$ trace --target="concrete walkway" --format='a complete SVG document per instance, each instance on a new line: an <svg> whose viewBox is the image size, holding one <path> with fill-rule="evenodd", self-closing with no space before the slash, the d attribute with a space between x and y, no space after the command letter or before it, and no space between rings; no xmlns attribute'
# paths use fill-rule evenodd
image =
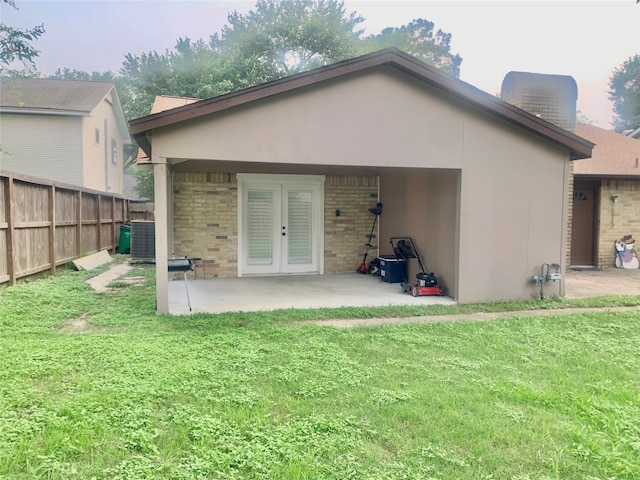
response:
<svg viewBox="0 0 640 480"><path fill-rule="evenodd" d="M103 292L109 290L108 285L112 282L120 278L129 272L133 267L126 263L119 263L117 264L112 264L109 269L97 276L90 278L87 282L96 292Z"/></svg>
<svg viewBox="0 0 640 480"><path fill-rule="evenodd" d="M600 270L595 269L578 271L570 270L566 275L566 287L565 298L587 298L606 295L640 295L640 269L628 269L608 268Z"/></svg>
<svg viewBox="0 0 640 480"><path fill-rule="evenodd" d="M466 314L389 318L349 319L339 319L317 320L298 322L297 325L302 326L307 325L328 326L347 328L362 326L399 325L414 323L427 323L458 322L463 321L468 322L494 320L494 319L520 317L535 316L554 316L581 313L637 312L640 312L640 306L633 307L578 308L576 308L496 312L486 312Z"/></svg>

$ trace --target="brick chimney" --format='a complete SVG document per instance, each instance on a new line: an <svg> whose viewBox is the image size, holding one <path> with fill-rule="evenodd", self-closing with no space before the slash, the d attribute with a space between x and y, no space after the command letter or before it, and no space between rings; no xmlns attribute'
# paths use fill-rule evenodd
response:
<svg viewBox="0 0 640 480"><path fill-rule="evenodd" d="M574 79L570 76L542 74L512 71L507 74L503 81L500 95L501 99L515 106L569 131L575 132L576 117L577 85Z"/></svg>

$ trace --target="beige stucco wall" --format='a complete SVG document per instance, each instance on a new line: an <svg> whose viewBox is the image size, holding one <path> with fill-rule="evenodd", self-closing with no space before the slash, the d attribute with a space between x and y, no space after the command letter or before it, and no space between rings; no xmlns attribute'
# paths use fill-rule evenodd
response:
<svg viewBox="0 0 640 480"><path fill-rule="evenodd" d="M380 177L380 201L386 205L381 221L381 242L392 233L411 234L420 240L428 266L440 276L461 303L533 297L538 291L529 281L531 276L538 273L542 263L562 262L565 256L569 159L567 151L502 121L434 92L397 73L381 69L308 88L301 94L285 94L216 115L212 118L184 122L178 126L153 130L153 158L182 159L206 159L224 161L227 168L237 162L250 162L270 168L285 164L284 168L299 168L312 165L328 171L339 165L378 169ZM403 174L385 172L387 168L413 169ZM390 209L393 213L393 228L385 225Z"/></svg>
<svg viewBox="0 0 640 480"><path fill-rule="evenodd" d="M83 118L82 135L82 143L84 164L83 168L84 186L88 188L115 193L123 193L123 139L119 130L112 104L104 98L92 112L90 116ZM117 163L113 165L111 143L112 139L116 141L117 149ZM99 143L95 143L95 132L97 128L100 133Z"/></svg>
<svg viewBox="0 0 640 480"><path fill-rule="evenodd" d="M636 251L640 251L640 180L604 180L599 191L600 193L598 218L599 232L597 236L598 240L597 267L602 268L609 268L615 266L614 242L626 235L632 235L636 242ZM611 201L611 196L616 197L615 202Z"/></svg>
<svg viewBox="0 0 640 480"><path fill-rule="evenodd" d="M385 202L385 211L381 219L381 254L393 254L390 238L407 236L412 238L425 269L436 274L440 284L451 297L458 298L457 274L456 276L458 247L457 243L458 215L457 216L459 194L458 189L460 170L386 169L381 172L380 185L380 196ZM420 268L417 260L409 260L409 279L414 279Z"/></svg>

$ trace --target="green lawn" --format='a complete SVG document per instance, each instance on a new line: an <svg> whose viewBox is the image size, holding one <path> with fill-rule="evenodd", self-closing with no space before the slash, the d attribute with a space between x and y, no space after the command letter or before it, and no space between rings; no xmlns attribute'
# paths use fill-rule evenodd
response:
<svg viewBox="0 0 640 480"><path fill-rule="evenodd" d="M567 314L548 317L520 317L484 322L439 323L345 329L293 325L295 319L463 312L531 308L560 308L576 304L562 300L440 309L355 309L172 317L155 315L152 270L135 269L130 275L145 275L150 279L142 286L126 286L119 281L114 292L95 293L83 282L91 273L69 272L0 291L0 479L489 479L640 479L640 312ZM640 303L639 297L611 298L583 302L587 305Z"/></svg>

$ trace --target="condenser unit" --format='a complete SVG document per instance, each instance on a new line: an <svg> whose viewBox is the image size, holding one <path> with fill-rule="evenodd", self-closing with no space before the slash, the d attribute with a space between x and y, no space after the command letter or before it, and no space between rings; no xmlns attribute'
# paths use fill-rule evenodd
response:
<svg viewBox="0 0 640 480"><path fill-rule="evenodd" d="M135 220L131 222L131 243L130 247L131 259L152 261L155 261L155 222L153 221Z"/></svg>

